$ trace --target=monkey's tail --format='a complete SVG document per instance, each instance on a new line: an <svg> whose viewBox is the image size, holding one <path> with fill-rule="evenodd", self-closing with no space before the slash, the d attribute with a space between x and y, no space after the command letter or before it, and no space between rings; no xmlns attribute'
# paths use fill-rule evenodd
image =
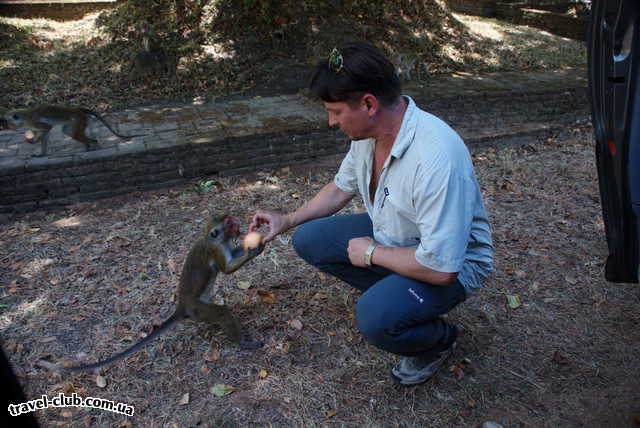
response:
<svg viewBox="0 0 640 428"><path fill-rule="evenodd" d="M148 134L144 134L124 135L120 134L98 113L88 109L85 109L85 112L95 117L108 129L115 135L123 139L133 138L135 137L144 136Z"/></svg>
<svg viewBox="0 0 640 428"><path fill-rule="evenodd" d="M39 360L36 365L52 370L66 372L77 372L98 369L125 358L130 355L136 352L166 331L176 323L181 320L184 316L176 311L156 329L152 331L149 335L127 349L107 359L92 364L76 366L67 366L59 365L43 360Z"/></svg>

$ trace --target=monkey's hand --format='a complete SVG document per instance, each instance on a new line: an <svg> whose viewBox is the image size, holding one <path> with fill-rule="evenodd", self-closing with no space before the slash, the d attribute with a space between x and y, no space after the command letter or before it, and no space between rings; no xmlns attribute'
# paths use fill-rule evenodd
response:
<svg viewBox="0 0 640 428"><path fill-rule="evenodd" d="M248 259L251 259L261 254L265 248L265 244L261 244L256 247L252 249L246 250L241 247L237 247L232 251L232 255L233 259L245 257Z"/></svg>
<svg viewBox="0 0 640 428"><path fill-rule="evenodd" d="M264 251L265 247L265 245L263 244L261 244L256 247L252 249L249 250L248 253L251 258L255 257L259 255Z"/></svg>

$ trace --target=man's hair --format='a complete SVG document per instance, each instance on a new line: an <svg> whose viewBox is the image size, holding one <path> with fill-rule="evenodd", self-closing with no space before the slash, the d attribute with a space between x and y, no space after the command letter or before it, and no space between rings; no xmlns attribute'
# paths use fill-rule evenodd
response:
<svg viewBox="0 0 640 428"><path fill-rule="evenodd" d="M316 67L310 83L310 90L317 97L326 102L345 102L349 103L357 100L366 93L370 93L377 97L383 105L388 106L396 102L401 93L401 85L394 66L379 49L367 43L361 42L351 42L339 49L339 53L342 57L342 67L337 67L330 68L328 60L321 61Z"/></svg>

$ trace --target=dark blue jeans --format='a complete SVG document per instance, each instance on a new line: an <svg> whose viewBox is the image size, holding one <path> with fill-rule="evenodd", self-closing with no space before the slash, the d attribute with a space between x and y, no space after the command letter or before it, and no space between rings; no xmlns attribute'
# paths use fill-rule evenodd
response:
<svg viewBox="0 0 640 428"><path fill-rule="evenodd" d="M348 258L347 249L349 240L356 237L373 236L372 223L367 213L332 216L318 219L299 225L293 237L293 246L300 257L315 267L344 281L363 292L357 303L356 320L363 337L371 344L385 351L403 356L432 355L446 348L457 338L457 328L439 318L466 298L464 288L458 281L448 286L434 285L407 278L380 267L362 268L352 265Z"/></svg>

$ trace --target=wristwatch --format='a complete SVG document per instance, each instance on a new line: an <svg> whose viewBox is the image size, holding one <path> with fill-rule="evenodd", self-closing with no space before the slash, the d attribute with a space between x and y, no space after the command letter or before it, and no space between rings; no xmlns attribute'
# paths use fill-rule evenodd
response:
<svg viewBox="0 0 640 428"><path fill-rule="evenodd" d="M370 245L366 250L364 254L364 262L367 267L371 267L372 265L371 261L373 253L378 244L374 241L370 244Z"/></svg>

